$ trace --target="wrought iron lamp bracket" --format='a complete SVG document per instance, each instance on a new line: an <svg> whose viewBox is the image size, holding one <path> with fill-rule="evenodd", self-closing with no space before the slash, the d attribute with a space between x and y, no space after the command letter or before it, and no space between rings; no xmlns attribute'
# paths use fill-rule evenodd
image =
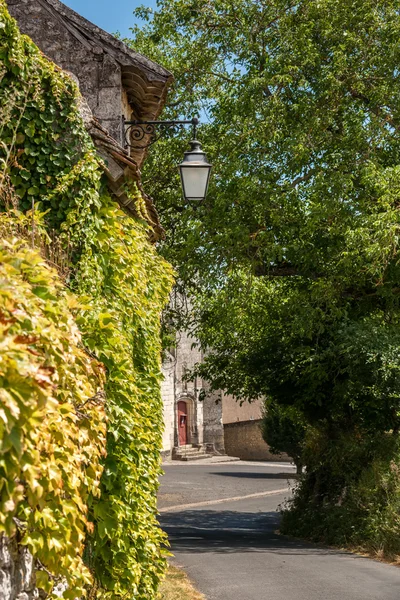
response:
<svg viewBox="0 0 400 600"><path fill-rule="evenodd" d="M122 119L123 123L123 132L125 148L141 149L145 149L149 147L169 132L176 132L190 125L192 126L193 138L195 141L197 133L197 128L199 120L195 118L188 120L156 121L141 121L137 120L131 121L126 121L123 115Z"/></svg>

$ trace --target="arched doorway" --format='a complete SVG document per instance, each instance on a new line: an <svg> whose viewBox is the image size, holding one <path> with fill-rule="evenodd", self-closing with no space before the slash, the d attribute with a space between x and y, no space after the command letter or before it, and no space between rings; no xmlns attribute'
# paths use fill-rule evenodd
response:
<svg viewBox="0 0 400 600"><path fill-rule="evenodd" d="M188 420L187 403L184 401L178 401L178 437L180 446L187 444L188 438Z"/></svg>

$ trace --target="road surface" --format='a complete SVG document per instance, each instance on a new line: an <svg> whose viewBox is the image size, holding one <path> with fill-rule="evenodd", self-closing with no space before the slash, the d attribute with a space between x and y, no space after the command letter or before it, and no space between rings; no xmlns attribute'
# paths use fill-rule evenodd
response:
<svg viewBox="0 0 400 600"><path fill-rule="evenodd" d="M274 466L255 464L231 463L215 465L166 466L161 486L159 503L162 525L169 535L175 563L183 567L208 600L400 600L400 569L362 557L287 538L278 534L279 520L278 506L288 497L289 492L270 494L275 490L287 488L287 479L294 471L288 466Z"/></svg>

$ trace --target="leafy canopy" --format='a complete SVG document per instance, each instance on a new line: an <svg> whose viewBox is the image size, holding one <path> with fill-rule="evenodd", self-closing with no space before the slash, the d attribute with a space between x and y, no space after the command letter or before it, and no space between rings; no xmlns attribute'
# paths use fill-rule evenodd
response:
<svg viewBox="0 0 400 600"><path fill-rule="evenodd" d="M215 167L208 200L196 210L183 206L173 165L178 162L185 142L169 140L155 149L146 167L160 174L152 180L152 192L169 235L162 250L176 267L183 287L192 297L192 326L207 354L197 373L210 380L215 389L222 388L245 400L264 395L283 414L300 414L309 426L306 457L307 471L285 523L286 531L331 541L365 543L398 554L398 436L400 420L399 300L400 94L399 63L400 12L397 0L376 0L159 0L155 14L142 9L136 12L148 22L142 30L134 29L133 46L169 67L177 77L167 114L201 112L204 122L199 135Z"/></svg>
<svg viewBox="0 0 400 600"><path fill-rule="evenodd" d="M167 115L202 113L205 123L199 134L215 167L208 201L195 211L182 205L175 168L186 142L169 140L153 149L145 173L159 173L148 182L169 234L165 252L178 267L181 277L204 287L219 286L225 277L241 266L255 274L284 275L298 274L306 278L327 277L337 285L364 288L391 281L396 239L399 148L398 121L399 106L398 49L399 18L396 2L320 0L255 2L247 0L209 2L205 0L160 0L154 16L143 8L136 13L149 21L147 27L134 29L133 46L166 65L176 75L176 84L168 104Z"/></svg>
<svg viewBox="0 0 400 600"><path fill-rule="evenodd" d="M398 195L400 182L398 117L399 113L398 44L400 21L396 3L385 1L350 2L333 0L290 2L276 0L267 3L244 0L214 2L161 0L153 17L143 9L138 13L149 21L143 31L135 30L134 46L164 63L176 73L177 81L168 111L188 114L190 105L206 112L209 120L200 132L214 163L214 177L207 202L195 211L183 208L168 171L155 181L153 192L170 234L163 251L176 265L186 289L195 294L199 335L202 345L211 349L202 371L216 387L221 386L241 397L255 398L260 392L273 394L282 402L296 403L311 419L355 417L370 428L377 418L383 430L397 422L397 337L399 273L398 258ZM175 158L177 144L160 146L153 159L168 166Z"/></svg>

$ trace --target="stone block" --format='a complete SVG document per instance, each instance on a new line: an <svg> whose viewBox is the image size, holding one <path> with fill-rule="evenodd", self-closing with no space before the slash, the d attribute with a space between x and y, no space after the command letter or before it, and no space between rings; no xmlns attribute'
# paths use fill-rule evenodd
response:
<svg viewBox="0 0 400 600"><path fill-rule="evenodd" d="M12 583L11 572L7 570L0 569L0 596L1 600L14 600L14 592Z"/></svg>
<svg viewBox="0 0 400 600"><path fill-rule="evenodd" d="M30 591L34 586L34 562L32 556L26 547L20 547L19 550L18 588L22 591Z"/></svg>
<svg viewBox="0 0 400 600"><path fill-rule="evenodd" d="M97 150L98 154L102 157L106 165L109 176L114 182L118 182L124 175L124 170L114 159L110 157L110 155L98 148Z"/></svg>
<svg viewBox="0 0 400 600"><path fill-rule="evenodd" d="M102 64L100 74L100 87L121 87L121 69L118 63L109 55L105 55Z"/></svg>
<svg viewBox="0 0 400 600"><path fill-rule="evenodd" d="M121 117L112 119L107 119L101 118L96 115L100 120L103 127L107 130L111 137L122 145L123 145L122 130L122 122Z"/></svg>
<svg viewBox="0 0 400 600"><path fill-rule="evenodd" d="M2 533L0 536L0 568L5 568L5 567L9 568L11 565L11 556L9 547L7 539Z"/></svg>
<svg viewBox="0 0 400 600"><path fill-rule="evenodd" d="M98 106L94 114L100 119L115 119L116 115L120 118L122 108L121 87L117 86L105 87L99 89L98 96Z"/></svg>

